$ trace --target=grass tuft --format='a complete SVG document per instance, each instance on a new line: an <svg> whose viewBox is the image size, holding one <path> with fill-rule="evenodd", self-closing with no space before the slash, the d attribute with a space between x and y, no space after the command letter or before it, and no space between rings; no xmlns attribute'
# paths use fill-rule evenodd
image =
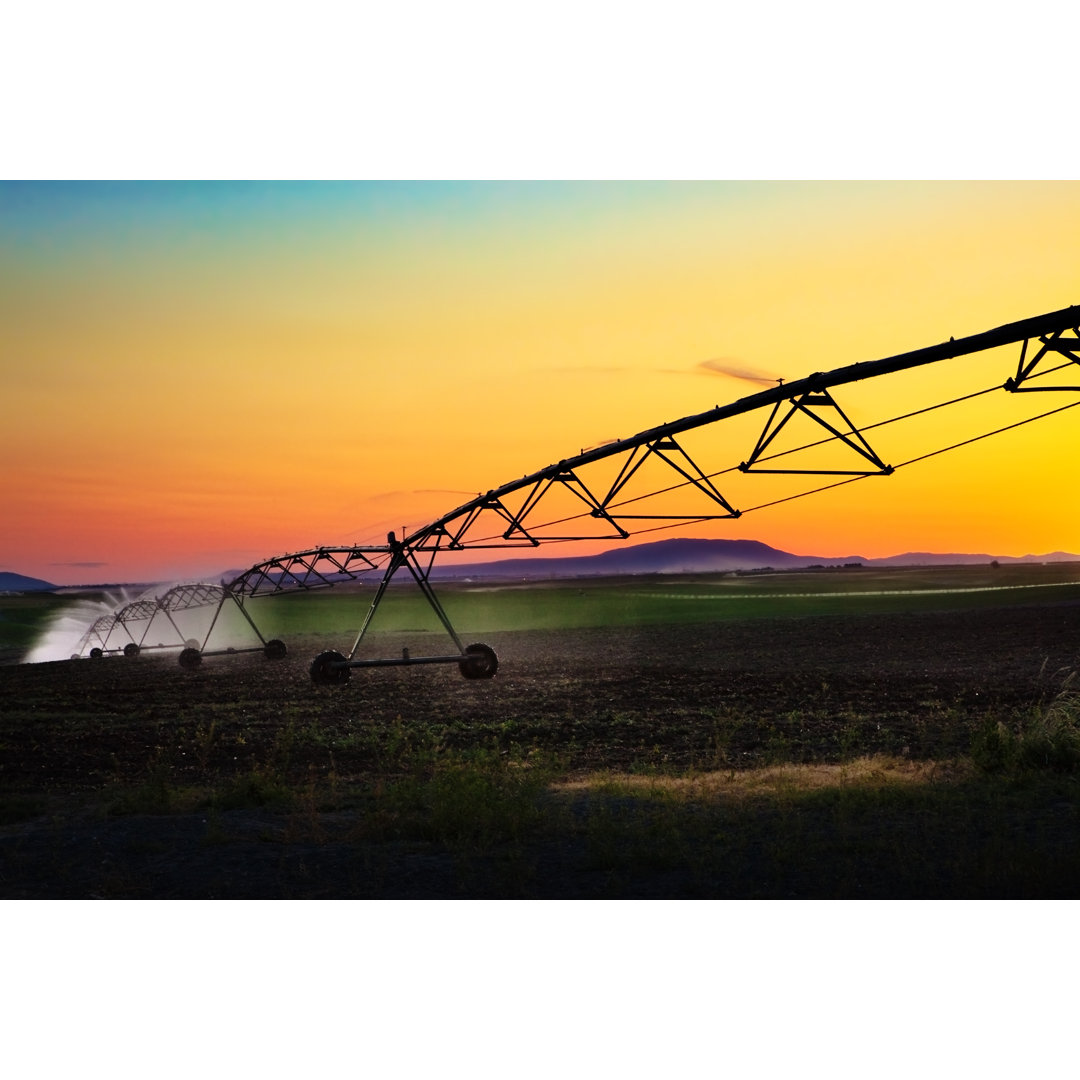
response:
<svg viewBox="0 0 1080 1080"><path fill-rule="evenodd" d="M222 789L214 793L209 800L209 805L216 810L229 810L255 808L287 809L294 804L294 790L274 771L255 770L238 777Z"/></svg>
<svg viewBox="0 0 1080 1080"><path fill-rule="evenodd" d="M35 795L6 795L0 798L0 826L4 826L38 818L46 812L46 801L44 797Z"/></svg>
<svg viewBox="0 0 1080 1080"><path fill-rule="evenodd" d="M1010 774L1038 771L1071 774L1080 772L1080 693L1074 688L1075 672L1071 672L1065 679L1060 690L1048 703L1037 706L1028 716L1011 726L999 720L990 719L976 733L972 741L971 756L977 765L986 772Z"/></svg>

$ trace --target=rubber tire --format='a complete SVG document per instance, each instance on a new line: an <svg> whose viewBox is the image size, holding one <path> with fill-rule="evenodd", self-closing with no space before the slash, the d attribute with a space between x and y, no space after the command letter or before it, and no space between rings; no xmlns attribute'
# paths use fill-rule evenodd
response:
<svg viewBox="0 0 1080 1080"><path fill-rule="evenodd" d="M498 668L498 659L494 650L488 645L481 643L475 643L468 646L465 651L468 657L459 663L459 669L463 677L470 679L485 679L494 677Z"/></svg>
<svg viewBox="0 0 1080 1080"><path fill-rule="evenodd" d="M264 655L267 659L274 660L283 659L287 654L287 647L284 642L278 639L272 639L264 645Z"/></svg>
<svg viewBox="0 0 1080 1080"><path fill-rule="evenodd" d="M179 662L180 666L186 669L191 670L197 669L202 661L202 654L198 649L189 647L182 650L179 656Z"/></svg>
<svg viewBox="0 0 1080 1080"><path fill-rule="evenodd" d="M89 655L91 659L101 659L104 655L103 650L99 647L95 647L90 650Z"/></svg>
<svg viewBox="0 0 1080 1080"><path fill-rule="evenodd" d="M348 681L351 675L351 669L346 666L338 667L333 665L345 662L346 658L341 653L331 650L320 653L312 662L310 668L310 672L313 682L323 685L340 685Z"/></svg>
<svg viewBox="0 0 1080 1080"><path fill-rule="evenodd" d="M125 657L132 658L136 657L140 654L140 649L139 645L133 642L129 642L124 648L123 652Z"/></svg>

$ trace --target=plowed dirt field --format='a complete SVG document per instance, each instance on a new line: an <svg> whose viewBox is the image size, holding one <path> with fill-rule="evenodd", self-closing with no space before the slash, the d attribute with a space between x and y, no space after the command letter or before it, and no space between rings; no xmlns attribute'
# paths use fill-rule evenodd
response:
<svg viewBox="0 0 1080 1080"><path fill-rule="evenodd" d="M491 680L463 680L454 665L356 671L343 686L315 686L307 669L318 650L345 645L318 638L290 640L288 657L273 662L256 653L207 657L195 672L180 668L173 653L2 667L0 671L0 773L5 821L0 831L0 895L7 897L297 897L955 895L966 890L960 881L897 875L863 861L863 876L772 865L760 839L773 835L766 805L744 826L738 850L693 863L684 846L733 832L719 817L702 832L689 819L722 810L683 802L663 836L656 828L656 800L637 821L660 850L652 860L643 850L629 863L616 849L606 863L594 823L601 812L617 823L628 797L598 789L576 794L562 783L601 772L654 777L741 773L766 766L843 763L880 754L894 762L955 762L968 753L974 733L989 721L1014 718L1053 696L1080 653L1080 603L1060 603L907 614L793 617L658 627L504 633L486 639L500 654L499 674ZM445 760L469 763L474 754L489 778L492 769L547 770L548 783L528 796L536 816L475 829L421 826L424 806L388 799L404 782L436 779ZM1076 801L1067 793L1030 809L1053 848L1076 858ZM373 638L368 652L397 655L404 641L418 654L416 634ZM986 880L985 894L1023 892L1018 884ZM871 841L886 851L891 840L870 814ZM634 844L634 830L614 829L614 846ZM1030 888L1045 893L1045 875Z"/></svg>

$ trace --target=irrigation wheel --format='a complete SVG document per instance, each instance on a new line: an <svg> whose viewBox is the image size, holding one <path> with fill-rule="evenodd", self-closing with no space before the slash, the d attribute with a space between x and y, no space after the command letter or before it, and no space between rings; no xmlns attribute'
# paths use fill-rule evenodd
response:
<svg viewBox="0 0 1080 1080"><path fill-rule="evenodd" d="M179 655L179 664L186 669L193 670L199 667L202 661L202 655L199 649L191 647L186 647Z"/></svg>
<svg viewBox="0 0 1080 1080"><path fill-rule="evenodd" d="M103 650L99 647L95 647L90 650L89 655L91 659L100 659L104 656Z"/></svg>
<svg viewBox="0 0 1080 1080"><path fill-rule="evenodd" d="M495 677L498 667L498 659L494 650L488 645L481 643L470 644L465 650L466 658L459 662L459 668L462 675L468 679L482 679Z"/></svg>
<svg viewBox="0 0 1080 1080"><path fill-rule="evenodd" d="M278 639L272 639L264 645L264 654L267 659L275 660L284 658L287 653L287 648L284 642Z"/></svg>
<svg viewBox="0 0 1080 1080"><path fill-rule="evenodd" d="M343 684L349 680L352 670L347 666L338 666L346 664L346 658L337 651L329 650L321 653L313 660L310 669L311 678L315 683L331 685Z"/></svg>
<svg viewBox="0 0 1080 1080"><path fill-rule="evenodd" d="M123 652L125 657L132 658L138 656L140 651L139 645L133 642L130 642L125 645Z"/></svg>

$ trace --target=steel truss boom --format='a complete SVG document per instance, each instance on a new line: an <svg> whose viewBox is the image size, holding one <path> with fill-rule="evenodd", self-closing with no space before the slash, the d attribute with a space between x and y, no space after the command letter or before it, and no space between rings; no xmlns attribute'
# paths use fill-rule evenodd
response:
<svg viewBox="0 0 1080 1080"><path fill-rule="evenodd" d="M713 409L676 420L586 451L494 489L458 507L403 539L406 548L427 549L446 539L445 551L482 545L465 543L463 535L480 510L493 509L509 523L502 540L518 539L533 547L543 541L528 534L523 520L552 484L577 485L582 489L575 492L591 508L593 516L606 518L623 538L629 534L620 528L609 507L622 485L614 484L605 497L595 498L576 477L576 470L592 463L643 449L665 460L691 483L708 493L725 512L710 516L739 517L677 444L674 436L770 406L773 410L765 431L741 470L763 472L753 466L794 410L806 412L854 449L883 474L891 473L841 411L828 391L836 387L1020 342L1025 344L1016 376L1003 383L1003 389L1014 392L1033 388L1020 385L1032 376L1035 365L1048 353L1058 352L1080 365L1080 305L1011 323L982 333L874 361L856 363L773 387ZM813 408L832 407L850 429L846 434L813 413ZM524 506L515 514L502 502L509 496L532 488ZM1042 344L1033 360L1025 361L1027 345L1034 338ZM772 422L785 402L791 409L779 425ZM686 469L670 460L680 454ZM450 526L461 520L466 524L455 531ZM1066 330L1073 330L1073 338L1060 337ZM822 470L797 470L820 475ZM1080 389L1074 386L1045 389ZM486 546L506 547L506 542ZM704 520L696 514L690 520Z"/></svg>
<svg viewBox="0 0 1080 1080"><path fill-rule="evenodd" d="M1073 306L962 338L872 361L850 364L766 389L731 402L589 449L481 494L398 540L391 532L385 545L325 546L267 559L220 586L196 585L176 587L155 602L163 612L215 603L220 607L232 600L263 641L244 604L251 598L288 591L324 588L382 569L381 580L348 658L336 652L321 653L311 667L316 682L344 682L352 667L404 663L457 662L466 678L494 676L498 661L488 645L463 645L431 585L431 569L439 552L538 546L548 542L629 538L636 523L646 520L684 523L736 518L741 514L712 482L719 472L706 473L678 441L682 434L759 410L768 410L763 430L745 459L727 471L843 476L852 480L895 471L872 447L864 434L879 423L857 430L832 391L849 384L1018 343L1022 344L1016 372L999 387L1011 393L1054 390L1080 391L1080 385L1030 385L1034 379L1061 369L1038 369L1047 356L1062 360L1061 368L1080 365L1080 306ZM452 655L381 660L353 659L393 577L404 568L417 584L458 650ZM764 467L775 440L790 420L800 416L808 418L855 455L851 469L781 469ZM626 506L680 488L694 495L699 506L688 513L628 513ZM155 617L149 606L101 618L84 638L83 645L96 638L107 648L109 634L126 623ZM671 487L653 487L650 494L628 498L628 485L646 469L658 468L671 478ZM561 493L578 513L534 525L538 507ZM586 467L612 458L616 474L600 487L580 475ZM280 641L263 642L268 657L285 655ZM191 667L197 662L199 649L184 650ZM571 523L587 519L589 532Z"/></svg>
<svg viewBox="0 0 1080 1080"><path fill-rule="evenodd" d="M380 546L320 547L274 557L256 565L237 577L227 586L230 592L240 597L252 597L296 589L311 589L328 587L346 580L356 580L363 574L378 568L380 556L384 561L391 551L389 544Z"/></svg>
<svg viewBox="0 0 1080 1080"><path fill-rule="evenodd" d="M339 682L348 676L349 667L394 661L354 661L354 656L394 574L404 567L410 572L464 657L459 639L430 585L430 569L438 551L537 546L544 542L597 538L594 533L563 532L539 536L528 520L547 494L561 488L584 506L586 516L607 525L611 539L625 539L631 534L624 522L646 519L686 522L741 516L678 442L678 435L756 410L771 409L763 431L748 458L737 466L741 472L776 472L849 476L890 475L894 468L884 462L844 412L830 391L848 384L1021 342L1023 346L1016 374L1001 387L1012 392L1030 389L1022 384L1034 376L1036 366L1047 354L1056 353L1080 365L1080 307L1071 307L1009 324L985 332L877 360L852 364L773 387L701 413L691 415L585 451L481 494L399 541L392 534L387 538L392 557L348 658L325 652L311 667L315 681ZM759 464L784 425L798 413L808 416L862 459L859 470L765 469ZM707 499L710 512L685 515L626 514L618 501L631 477L650 459L663 463L682 479L673 486L693 488ZM591 490L579 474L586 466L622 455L624 459L615 479L605 490ZM498 522L501 533L471 539L469 534L484 517ZM1033 358L1027 359L1028 343L1034 339L1041 345ZM489 673L494 674L494 654ZM419 556L427 555L426 567Z"/></svg>

